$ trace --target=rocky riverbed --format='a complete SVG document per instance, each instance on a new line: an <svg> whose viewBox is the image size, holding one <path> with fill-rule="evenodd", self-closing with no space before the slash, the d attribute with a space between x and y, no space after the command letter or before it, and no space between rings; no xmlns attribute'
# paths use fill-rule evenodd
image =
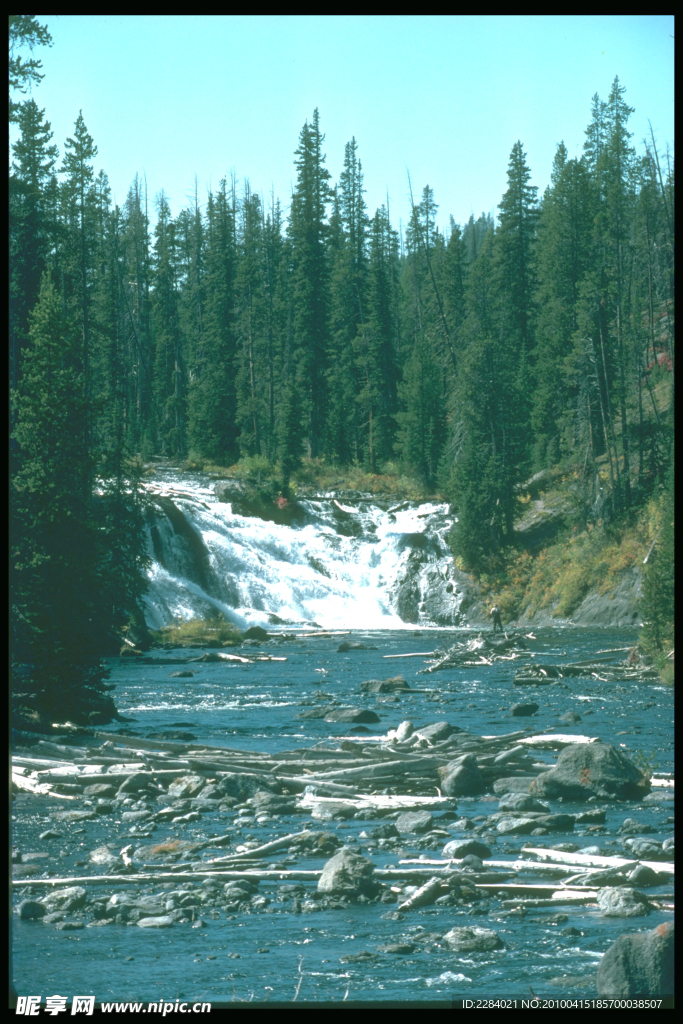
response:
<svg viewBox="0 0 683 1024"><path fill-rule="evenodd" d="M577 677L557 680L520 706L512 662L489 660L479 666L447 665L436 676L422 675L458 638L423 634L419 639L404 635L353 635L342 652L339 637L300 638L283 646L282 639L240 650L247 662L199 661L203 652L152 652L151 663L116 666L112 678L136 720L99 731L59 727L50 738L17 732L13 755L14 980L19 994L92 991L97 999L322 1000L501 997L597 995L601 957L623 933L667 933L673 918L673 778L669 761L671 692L653 683ZM601 650L594 636L565 633L526 636L527 657L576 663ZM603 648L625 648L624 637L599 636ZM645 764L649 741L658 744L658 763ZM176 663L183 659L197 675L183 681ZM227 717L215 707L218 697L233 708ZM256 654L288 661L255 662ZM264 734L270 718L278 733Z"/></svg>

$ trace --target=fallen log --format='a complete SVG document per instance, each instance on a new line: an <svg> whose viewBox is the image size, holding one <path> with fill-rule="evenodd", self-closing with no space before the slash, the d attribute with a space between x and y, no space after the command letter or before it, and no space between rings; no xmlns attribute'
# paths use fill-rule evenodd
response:
<svg viewBox="0 0 683 1024"><path fill-rule="evenodd" d="M433 876L406 899L398 904L399 911L405 911L432 904L447 888L444 889L444 878Z"/></svg>
<svg viewBox="0 0 683 1024"><path fill-rule="evenodd" d="M591 867L606 868L612 867L621 869L630 870L634 868L639 864L649 867L656 871L674 875L675 867L674 863L662 861L649 861L637 859L629 859L615 856L609 857L604 856L565 852L524 846L521 854L530 854L538 857L542 860L551 861L561 861L568 864Z"/></svg>
<svg viewBox="0 0 683 1024"><path fill-rule="evenodd" d="M520 907L531 909L535 909L562 906L583 906L593 904L597 904L598 893L594 891L591 893L577 893L574 895L560 893L556 899L555 896L548 899L528 899L520 898L503 901L503 907L507 909L512 909Z"/></svg>
<svg viewBox="0 0 683 1024"><path fill-rule="evenodd" d="M237 853L232 855L228 858L215 858L206 863L218 864L227 859L233 860L239 858L257 858L262 857L269 853L287 846L296 841L308 838L312 834L311 830L303 830L303 831L285 836L266 844L248 851L242 854Z"/></svg>
<svg viewBox="0 0 683 1024"><path fill-rule="evenodd" d="M382 656L385 660L392 659L404 658L423 657L429 657L433 656L436 652L416 652L412 653L401 654L387 655Z"/></svg>
<svg viewBox="0 0 683 1024"><path fill-rule="evenodd" d="M34 795L46 796L64 800L73 800L78 798L74 795L70 795L57 793L52 790L52 786L48 783L39 783L18 774L12 772L12 785L19 791L31 793Z"/></svg>

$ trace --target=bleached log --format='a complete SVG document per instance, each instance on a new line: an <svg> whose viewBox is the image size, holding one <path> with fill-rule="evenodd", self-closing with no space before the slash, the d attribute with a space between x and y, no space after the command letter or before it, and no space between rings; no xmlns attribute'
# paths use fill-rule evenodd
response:
<svg viewBox="0 0 683 1024"><path fill-rule="evenodd" d="M588 904L597 903L598 893L595 891L583 893L567 894L561 892L548 899L527 899L521 898L502 901L505 909L521 907L531 909L535 909L562 906L584 906Z"/></svg>
<svg viewBox="0 0 683 1024"><path fill-rule="evenodd" d="M674 875L675 867L672 862L658 861L650 861L633 858L623 858L615 856L610 857L576 853L569 853L541 848L524 847L522 852L526 854L532 854L545 861L561 861L567 864L600 868L608 868L612 867L625 870L631 870L639 864L649 867L656 871Z"/></svg>
<svg viewBox="0 0 683 1024"><path fill-rule="evenodd" d="M405 658L422 657L429 657L433 656L435 652L415 652L413 653L402 654L386 655L382 657L386 660L391 659Z"/></svg>
<svg viewBox="0 0 683 1024"><path fill-rule="evenodd" d="M37 782L32 779L16 773L12 773L12 785L18 790L36 795L46 796L64 800L73 800L77 798L74 795L60 794L53 791L51 784Z"/></svg>
<svg viewBox="0 0 683 1024"><path fill-rule="evenodd" d="M310 830L303 830L303 831L285 836L266 844L248 851L242 854L233 854L229 859L235 859L239 857L250 858L256 858L264 856L269 853L287 846L296 841L308 838L312 834ZM206 862L217 864L221 863L222 858L216 858Z"/></svg>
<svg viewBox="0 0 683 1024"><path fill-rule="evenodd" d="M447 891L447 885L445 886L443 878L434 876L429 879L425 884L420 887L406 899L398 905L398 910L405 911L432 904L439 896Z"/></svg>

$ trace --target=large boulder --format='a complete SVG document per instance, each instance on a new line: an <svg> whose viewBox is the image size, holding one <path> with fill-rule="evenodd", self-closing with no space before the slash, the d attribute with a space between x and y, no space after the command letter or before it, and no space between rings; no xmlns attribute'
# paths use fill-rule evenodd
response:
<svg viewBox="0 0 683 1024"><path fill-rule="evenodd" d="M667 922L648 932L621 935L603 956L598 967L597 978L598 995L609 997L666 998L674 995L674 922Z"/></svg>
<svg viewBox="0 0 683 1024"><path fill-rule="evenodd" d="M529 702L525 703L521 702L511 706L510 711L511 715L515 717L527 717L536 713L539 709L539 705L534 702Z"/></svg>
<svg viewBox="0 0 683 1024"><path fill-rule="evenodd" d="M57 911L68 912L79 909L85 905L87 898L86 889L80 886L73 886L54 890L49 893L40 901L45 907L48 912L55 912Z"/></svg>
<svg viewBox="0 0 683 1024"><path fill-rule="evenodd" d="M410 686L401 676L390 678L383 680L368 680L361 683L361 691L368 693L378 693L382 694L400 692L404 692L410 690Z"/></svg>
<svg viewBox="0 0 683 1024"><path fill-rule="evenodd" d="M317 887L319 892L331 894L341 894L349 896L365 895L370 896L375 894L380 886L374 876L374 863L370 859L344 846L334 854L325 864Z"/></svg>
<svg viewBox="0 0 683 1024"><path fill-rule="evenodd" d="M530 812L523 816L517 817L513 814L498 821L496 828L500 834L531 834L537 827L551 831L565 832L573 830L576 816L565 814L538 814Z"/></svg>
<svg viewBox="0 0 683 1024"><path fill-rule="evenodd" d="M449 763L442 771L442 793L447 796L474 796L483 793L485 789L484 779L473 754L467 754Z"/></svg>
<svg viewBox="0 0 683 1024"><path fill-rule="evenodd" d="M622 917L645 916L649 915L651 909L646 896L634 889L614 887L599 888L597 901L602 915L609 917Z"/></svg>
<svg viewBox="0 0 683 1024"><path fill-rule="evenodd" d="M428 811L423 810L419 811L412 811L405 812L399 815L396 821L396 828L401 835L419 834L429 831L433 824L433 815Z"/></svg>
<svg viewBox="0 0 683 1024"><path fill-rule="evenodd" d="M650 784L645 775L622 753L610 744L596 742L585 744L573 744L562 750L555 767L542 774L531 787L531 791L550 799L564 798L583 802L593 796L605 798L640 799L650 791Z"/></svg>
<svg viewBox="0 0 683 1024"><path fill-rule="evenodd" d="M368 709L348 708L331 710L324 716L324 720L328 722L347 723L376 723L380 721L379 717L375 712Z"/></svg>
<svg viewBox="0 0 683 1024"><path fill-rule="evenodd" d="M504 942L494 930L477 927L455 927L443 936L443 942L450 949L461 953L486 952L504 947Z"/></svg>
<svg viewBox="0 0 683 1024"><path fill-rule="evenodd" d="M470 855L474 855L480 858L486 858L491 856L491 849L481 841L464 839L461 840L457 839L448 842L444 847L442 851L442 856L447 858L460 859Z"/></svg>
<svg viewBox="0 0 683 1024"><path fill-rule="evenodd" d="M449 738L453 733L462 731L460 728L451 726L446 720L441 722L432 723L418 729L417 732L419 736L428 740L433 743Z"/></svg>

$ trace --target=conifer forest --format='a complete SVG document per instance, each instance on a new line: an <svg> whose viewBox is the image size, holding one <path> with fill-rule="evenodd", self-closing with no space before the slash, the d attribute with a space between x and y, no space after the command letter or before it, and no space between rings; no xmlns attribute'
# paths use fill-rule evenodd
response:
<svg viewBox="0 0 683 1024"><path fill-rule="evenodd" d="M50 45L48 33L30 16L12 16L10 27L11 118L19 132L12 148L9 186L11 454L14 689L54 707L56 692L65 715L106 714L108 701L100 658L124 624L136 618L145 584L144 512L139 497L141 466L156 458L229 467L241 460L276 473L283 494L304 458L379 473L401 469L450 502L459 520L452 550L470 572L511 543L521 481L556 465L573 466L589 492L602 465L601 517L624 516L660 490L673 509L673 427L652 396L658 380L672 373L674 360L673 163L653 136L638 145L631 135L626 87L616 78L607 97L587 97L584 155L572 159L559 137L549 187L540 195L521 140L513 145L496 213L437 228L438 197L426 183L411 182L412 216L400 233L387 203L373 212L365 204L362 146L352 137L341 155L325 152L324 113L314 109L293 143L292 203L251 191L248 180L226 177L207 195L196 186L187 208L172 210L162 188L152 196L138 174L121 206L115 205L94 139L77 110L72 136L57 145L47 113L26 90L39 76L39 61L23 59L22 43ZM662 559L659 577L650 584L650 603L674 600ZM330 166L343 166L336 181Z"/></svg>

